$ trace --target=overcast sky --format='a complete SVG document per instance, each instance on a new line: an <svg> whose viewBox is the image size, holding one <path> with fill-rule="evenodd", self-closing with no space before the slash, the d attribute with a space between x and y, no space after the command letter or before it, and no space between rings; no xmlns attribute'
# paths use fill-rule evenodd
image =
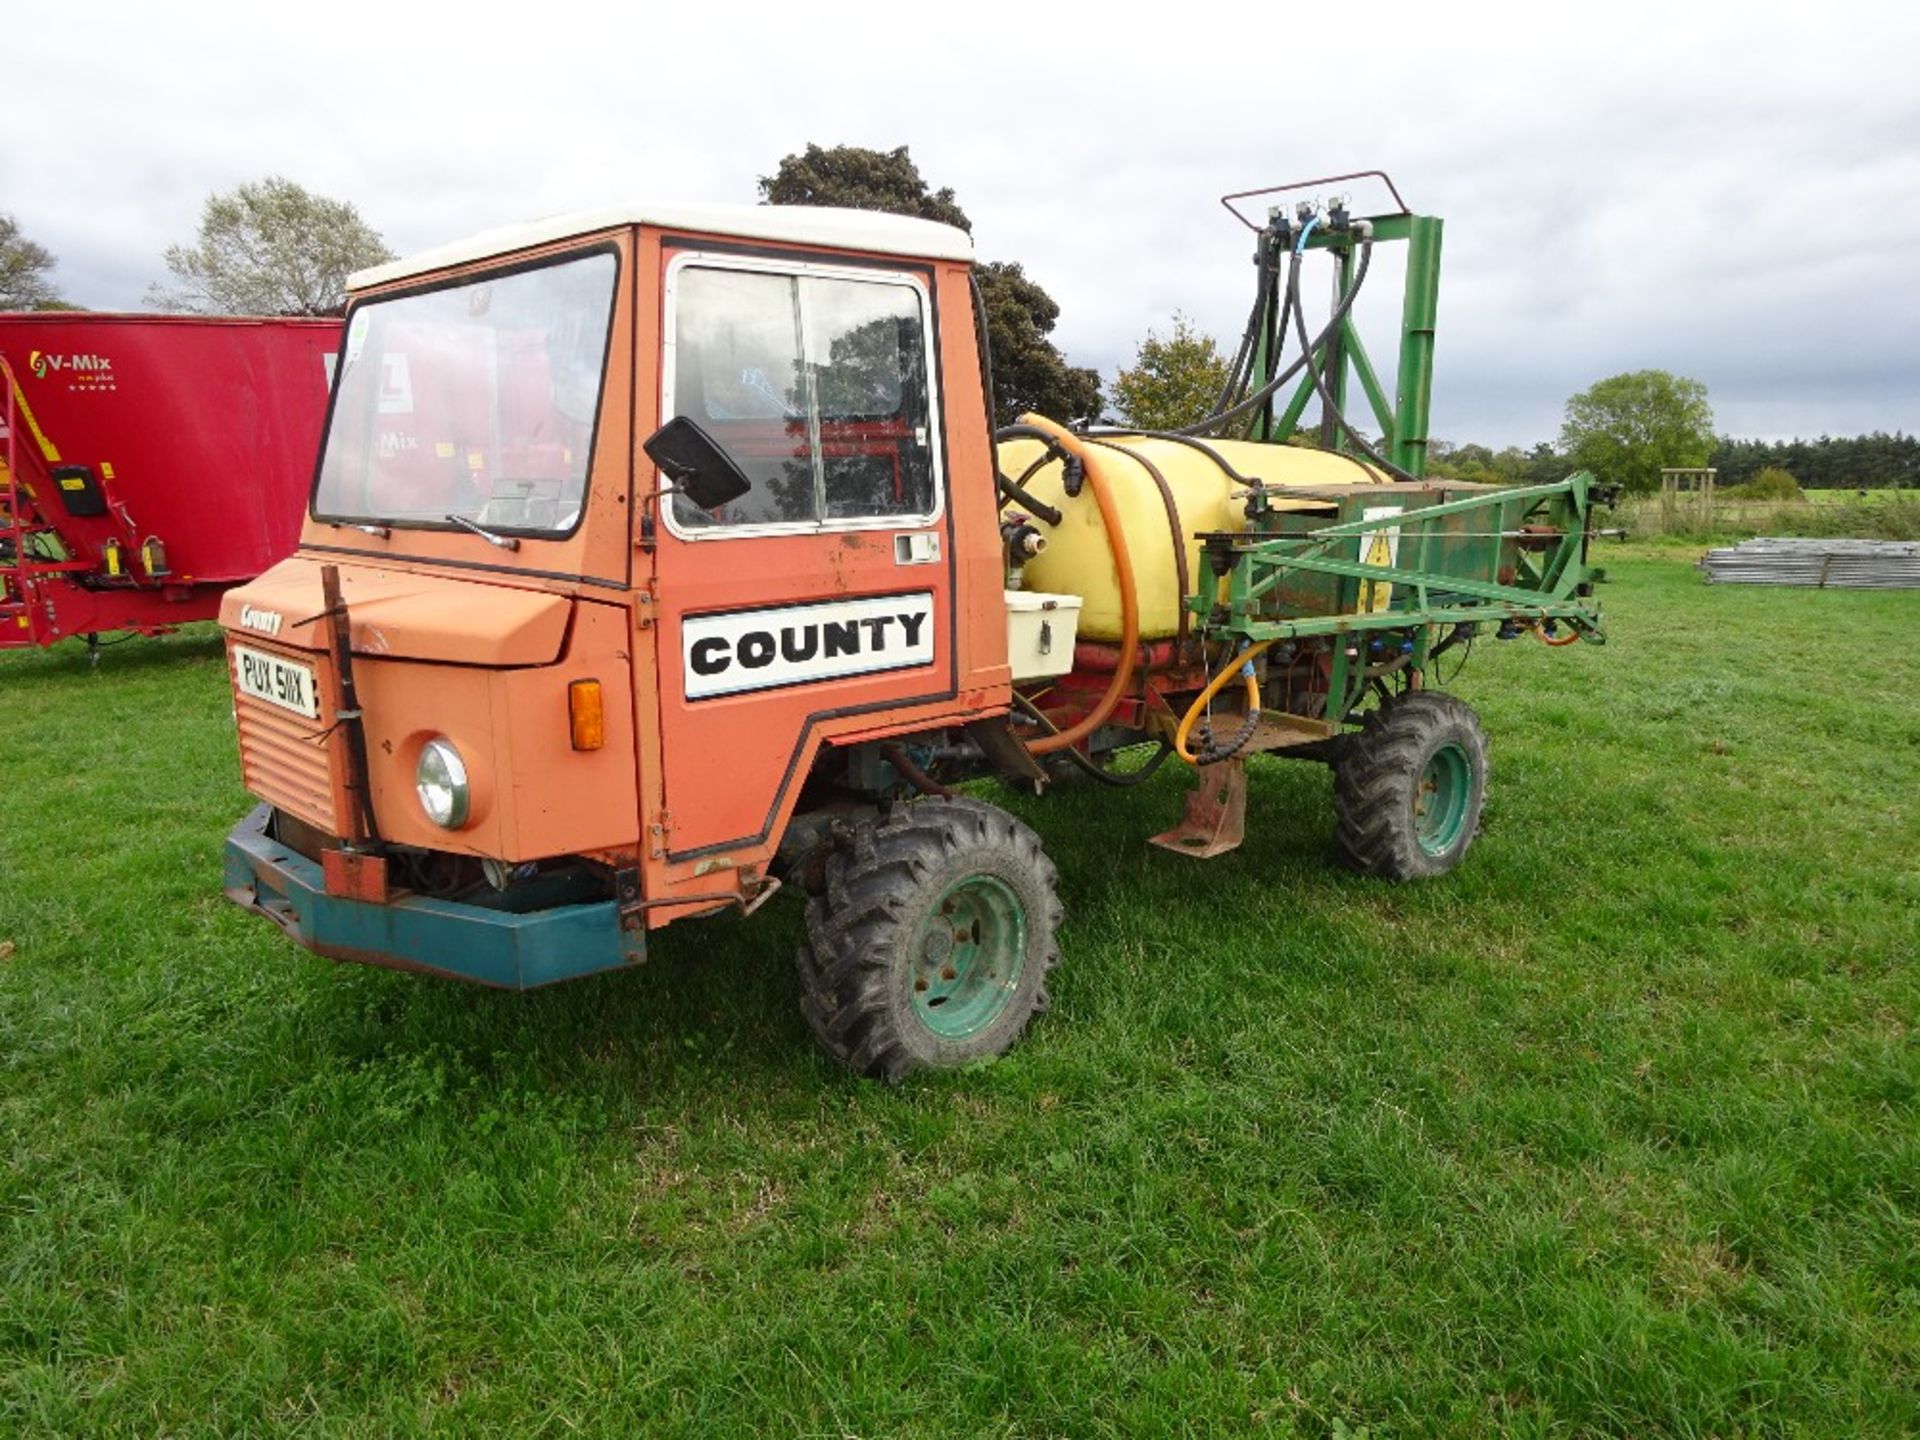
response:
<svg viewBox="0 0 1920 1440"><path fill-rule="evenodd" d="M695 5L176 5L12 5L0 34L10 79L0 149L0 206L60 258L56 279L70 299L93 308L138 308L168 243L191 238L207 194L273 172L350 202L402 253L510 221L628 198L753 201L756 179L807 142L909 147L928 181L956 189L983 258L1021 260L1063 306L1056 338L1073 361L1113 373L1148 330L1181 309L1232 348L1251 296L1250 236L1216 205L1222 192L1377 165L1391 171L1413 208L1446 218L1433 434L1500 445L1553 437L1567 395L1618 370L1662 366L1706 382L1722 431L1766 437L1920 426L1920 5L1757 4L1165 6ZM1397 301L1396 266L1379 264L1374 301ZM1391 364L1391 332L1372 340L1382 367Z"/></svg>

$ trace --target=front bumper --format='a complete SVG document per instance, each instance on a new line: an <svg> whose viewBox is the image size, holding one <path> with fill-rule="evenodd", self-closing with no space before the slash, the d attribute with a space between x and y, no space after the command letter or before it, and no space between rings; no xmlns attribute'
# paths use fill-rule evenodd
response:
<svg viewBox="0 0 1920 1440"><path fill-rule="evenodd" d="M327 894L320 865L276 842L268 833L272 807L261 804L232 830L225 846L224 893L236 904L272 920L304 948L333 959L440 975L506 989L522 990L601 971L639 964L644 958L644 930L623 931L615 900L557 904L526 911L405 895L381 905Z"/></svg>

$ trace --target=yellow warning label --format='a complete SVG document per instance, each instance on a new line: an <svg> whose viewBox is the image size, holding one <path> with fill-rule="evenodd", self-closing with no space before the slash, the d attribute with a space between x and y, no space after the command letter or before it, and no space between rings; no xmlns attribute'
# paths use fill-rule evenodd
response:
<svg viewBox="0 0 1920 1440"><path fill-rule="evenodd" d="M1391 569L1396 565L1400 526L1376 529L1361 536L1359 542L1360 561L1364 564ZM1390 609L1393 587L1391 582L1362 580L1358 589L1358 612L1363 613L1379 613ZM1363 511L1363 520L1369 522L1391 518L1403 514L1403 507L1369 507Z"/></svg>
<svg viewBox="0 0 1920 1440"><path fill-rule="evenodd" d="M436 457L442 459L452 459L455 454L455 447L451 442L436 442L435 449Z"/></svg>

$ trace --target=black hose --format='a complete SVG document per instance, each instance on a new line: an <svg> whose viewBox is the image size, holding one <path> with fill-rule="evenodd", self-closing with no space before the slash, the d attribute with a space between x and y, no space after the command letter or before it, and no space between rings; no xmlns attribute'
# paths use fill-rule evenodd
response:
<svg viewBox="0 0 1920 1440"><path fill-rule="evenodd" d="M1204 441L1180 431L1162 431L1112 426L1101 426L1077 432L1091 438L1122 438L1132 436L1161 440L1184 445L1206 455L1231 479L1237 483L1256 489L1263 488L1263 482L1256 478L1243 474L1228 460Z"/></svg>
<svg viewBox="0 0 1920 1440"><path fill-rule="evenodd" d="M1064 520L1060 510L1039 500L1015 481L1011 480L995 467L996 485L1003 500L1011 500L1023 505L1038 518L1057 528Z"/></svg>
<svg viewBox="0 0 1920 1440"><path fill-rule="evenodd" d="M1303 354L1259 389L1231 408L1194 425L1181 428L1177 433L1190 436L1214 433L1231 421L1265 403L1309 363L1313 347L1326 343L1345 319L1364 284L1370 265L1373 241L1370 234L1363 236L1359 264L1352 287L1343 298L1325 327ZM1288 294L1290 302L1297 297L1299 276L1305 252L1296 250L1289 273ZM1297 317L1304 329L1304 315Z"/></svg>
<svg viewBox="0 0 1920 1440"><path fill-rule="evenodd" d="M1040 427L1017 421L996 428L992 434L996 443L1015 438L1031 438L1041 441L1050 451L1063 458L1067 453L1054 432Z"/></svg>
<svg viewBox="0 0 1920 1440"><path fill-rule="evenodd" d="M1251 333L1257 334L1262 316L1272 327L1277 310L1280 342L1283 346L1287 323L1286 308L1290 292L1282 285L1279 265L1270 259L1263 270L1254 313L1250 319ZM1210 420L1239 411L1247 397L1255 366L1255 351L1250 343L1232 385L1232 393L1205 419ZM1245 417L1244 424L1233 425L1238 438L1248 438L1259 417L1257 410ZM1271 341L1268 347L1269 363L1277 363L1278 355Z"/></svg>
<svg viewBox="0 0 1920 1440"><path fill-rule="evenodd" d="M1446 636L1428 651L1428 663L1448 650L1464 642L1470 644L1478 627L1471 622L1461 622L1455 624Z"/></svg>
<svg viewBox="0 0 1920 1440"><path fill-rule="evenodd" d="M976 276L970 271L969 280L976 321L977 345L982 376L984 409L988 432L995 432L995 412L994 382L987 316L983 293ZM1004 504L1009 499L1024 505L1039 518L1057 528L1064 518L1059 510L1038 500L1023 488L1024 482L1038 466L1030 467L1018 482L1008 480L995 464L996 489Z"/></svg>
<svg viewBox="0 0 1920 1440"><path fill-rule="evenodd" d="M1248 317L1239 346L1220 394L1209 415L1222 413L1238 400L1244 374L1250 365L1254 340L1262 316L1269 306L1273 275L1272 252L1269 232L1262 231L1255 259L1258 272L1255 301Z"/></svg>
<svg viewBox="0 0 1920 1440"><path fill-rule="evenodd" d="M1271 303L1265 307L1265 353L1269 366L1277 366L1280 354L1286 343L1286 329L1289 313L1297 303L1296 281L1304 264L1303 260L1292 267L1285 297L1277 306ZM1245 435L1251 440L1257 433L1261 440L1271 441L1273 429L1271 399L1247 417ZM1253 375L1250 361L1248 379Z"/></svg>
<svg viewBox="0 0 1920 1440"><path fill-rule="evenodd" d="M1050 444L1043 453L1026 467L1014 483L1019 486L1024 487L1030 479L1049 463L1062 457L1062 453L1056 445Z"/></svg>
<svg viewBox="0 0 1920 1440"><path fill-rule="evenodd" d="M1063 517L1060 510L1039 500L1024 488L1026 481L1049 461L1055 459L1066 460L1067 453L1053 434L1038 427L1016 423L991 430L994 445L1015 438L1030 438L1040 440L1046 446L1041 456L1028 466L1017 481L1007 478L995 465L996 485L1003 500L1013 500L1027 506L1037 516L1056 528L1062 523Z"/></svg>
<svg viewBox="0 0 1920 1440"><path fill-rule="evenodd" d="M969 271L969 281L976 321L977 345L982 376L984 409L988 432L995 432L995 398L991 351L984 297L976 275ZM1038 500L1023 488L1023 484L1037 466L1029 468L1019 482L1011 481L1000 471L995 463L996 491L1002 497L1001 506L1009 499L1024 505L1036 516L1057 529L1064 518L1059 510Z"/></svg>
<svg viewBox="0 0 1920 1440"><path fill-rule="evenodd" d="M1061 753L1078 768L1100 782L1118 788L1125 788L1141 784L1152 777L1173 752L1173 746L1162 740L1158 751L1137 771L1120 774L1104 769L1074 746L1067 746ZM1058 727L1025 697L1015 692L1012 703L1052 733L1058 733Z"/></svg>
<svg viewBox="0 0 1920 1440"><path fill-rule="evenodd" d="M1324 415L1331 417L1353 446L1359 450L1383 470L1404 482L1421 483L1419 478L1384 458L1357 433L1332 395L1321 369L1312 362L1313 347L1308 344L1304 320L1304 310L1298 303L1299 270L1296 266L1289 279L1290 295L1295 325L1295 333L1303 347L1302 360L1320 398ZM1351 296L1340 306L1339 315L1344 316L1351 300ZM1359 290L1359 277L1355 277L1354 294Z"/></svg>

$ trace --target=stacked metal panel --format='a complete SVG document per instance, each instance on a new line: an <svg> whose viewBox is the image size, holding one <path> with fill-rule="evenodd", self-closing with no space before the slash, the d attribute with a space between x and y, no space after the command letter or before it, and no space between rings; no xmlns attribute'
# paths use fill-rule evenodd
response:
<svg viewBox="0 0 1920 1440"><path fill-rule="evenodd" d="M1762 537L1708 552L1699 565L1709 582L1801 586L1820 588L1920 589L1920 542Z"/></svg>

